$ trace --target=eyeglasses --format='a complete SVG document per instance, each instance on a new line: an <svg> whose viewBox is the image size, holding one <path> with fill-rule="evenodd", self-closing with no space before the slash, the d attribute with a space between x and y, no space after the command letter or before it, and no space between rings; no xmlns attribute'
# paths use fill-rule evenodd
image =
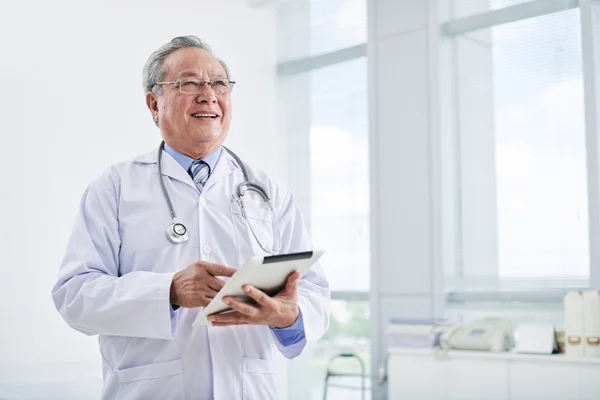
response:
<svg viewBox="0 0 600 400"><path fill-rule="evenodd" d="M214 93L218 95L223 95L230 93L235 83L234 81L226 80L205 81L201 80L185 79L184 80L178 79L177 81L167 82L156 82L155 85L178 85L181 93L188 94L198 94L202 92L205 85L206 84L210 85Z"/></svg>

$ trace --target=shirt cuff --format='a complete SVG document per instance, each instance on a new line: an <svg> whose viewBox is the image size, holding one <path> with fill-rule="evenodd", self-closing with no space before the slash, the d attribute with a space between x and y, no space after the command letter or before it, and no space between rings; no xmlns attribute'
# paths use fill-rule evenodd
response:
<svg viewBox="0 0 600 400"><path fill-rule="evenodd" d="M175 334L177 322L177 316L175 312L179 307L180 306L175 306L171 305L170 307L170 311L171 331L171 336L173 337Z"/></svg>
<svg viewBox="0 0 600 400"><path fill-rule="evenodd" d="M299 309L299 315L297 319L294 324L289 327L285 328L279 328L271 327L271 329L281 344L285 347L293 345L300 342L305 338L305 335L302 312Z"/></svg>

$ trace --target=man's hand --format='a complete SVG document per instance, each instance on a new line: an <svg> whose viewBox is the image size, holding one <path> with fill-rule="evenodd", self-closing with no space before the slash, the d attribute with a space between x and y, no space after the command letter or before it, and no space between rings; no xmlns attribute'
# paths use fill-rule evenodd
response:
<svg viewBox="0 0 600 400"><path fill-rule="evenodd" d="M207 320L211 321L213 326L225 326L247 324L259 324L268 325L277 328L286 328L294 324L299 315L299 310L297 304L297 284L300 277L298 272L294 272L288 277L285 288L279 293L273 297L270 297L259 289L249 285L244 285L244 290L246 294L256 301L257 305L249 305L228 296L223 298L223 302L237 311L209 316Z"/></svg>
<svg viewBox="0 0 600 400"><path fill-rule="evenodd" d="M175 274L170 289L170 300L172 304L188 308L203 307L207 306L217 293L225 284L224 280L217 278L217 276L231 277L237 269L221 265L199 261L190 265L183 270Z"/></svg>

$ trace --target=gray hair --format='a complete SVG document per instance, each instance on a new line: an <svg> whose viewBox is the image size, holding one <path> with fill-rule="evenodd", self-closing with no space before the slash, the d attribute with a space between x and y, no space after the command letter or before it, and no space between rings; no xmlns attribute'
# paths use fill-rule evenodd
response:
<svg viewBox="0 0 600 400"><path fill-rule="evenodd" d="M162 81L166 72L163 67L163 62L166 57L173 52L179 49L192 47L199 48L208 52L214 57L215 56L210 46L205 42L193 35L189 35L175 38L152 53L143 68L143 87L145 92L152 91L158 94L162 93L161 85L156 85L156 82ZM225 62L218 58L217 61L221 64L225 71L228 80L230 78L230 72Z"/></svg>

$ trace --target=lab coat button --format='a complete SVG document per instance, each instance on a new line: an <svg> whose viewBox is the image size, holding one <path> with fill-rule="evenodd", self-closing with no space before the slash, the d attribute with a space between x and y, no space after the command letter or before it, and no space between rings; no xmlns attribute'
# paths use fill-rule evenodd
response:
<svg viewBox="0 0 600 400"><path fill-rule="evenodd" d="M207 245L206 244L203 248L203 252L206 254L209 254L211 251L211 247Z"/></svg>
<svg viewBox="0 0 600 400"><path fill-rule="evenodd" d="M201 197L199 201L202 206L203 204L203 207L206 203L205 199L202 197Z"/></svg>

